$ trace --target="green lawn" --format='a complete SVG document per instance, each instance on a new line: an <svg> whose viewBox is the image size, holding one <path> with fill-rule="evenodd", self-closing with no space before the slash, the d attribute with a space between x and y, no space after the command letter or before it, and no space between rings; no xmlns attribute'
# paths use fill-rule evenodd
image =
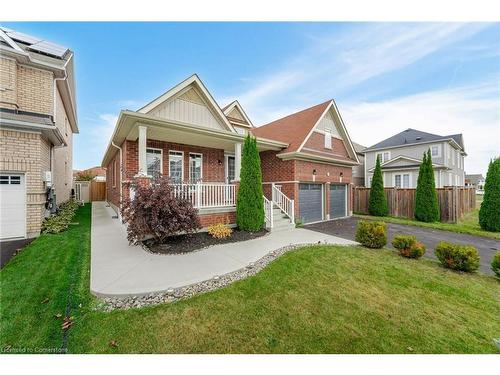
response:
<svg viewBox="0 0 500 375"><path fill-rule="evenodd" d="M79 353L125 352L142 353L158 352L163 353L500 353L492 340L500 337L499 307L500 283L490 276L460 274L440 268L436 263L428 260L415 261L402 258L388 250L370 250L359 247L311 246L284 255L254 277L237 282L223 289L176 303L140 309L107 313L94 310L98 301L88 294L89 278L89 206L79 211L75 221L79 223L60 235L43 235L12 260L0 273L1 287L0 348L59 348L63 346L61 323L53 314L64 313L67 301L67 292L74 274L72 305L73 327L69 330L68 347L70 352ZM117 348L109 345L111 340L116 340ZM47 304L40 303L49 297Z"/></svg>
<svg viewBox="0 0 500 375"><path fill-rule="evenodd" d="M430 223L420 222L415 220L395 217L378 217L362 214L357 214L356 216L364 219L379 220L390 223L406 225L410 225L441 230L452 231L452 232L468 234L485 237L496 239L500 239L500 232L489 232L482 229L479 225L479 220L478 218L479 210L483 197L478 195L476 202L476 209L464 215L464 216L457 224L449 223Z"/></svg>

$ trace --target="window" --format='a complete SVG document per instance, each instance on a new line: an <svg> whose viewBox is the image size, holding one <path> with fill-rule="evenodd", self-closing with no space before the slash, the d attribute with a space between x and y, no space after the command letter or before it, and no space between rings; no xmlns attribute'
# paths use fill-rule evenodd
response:
<svg viewBox="0 0 500 375"><path fill-rule="evenodd" d="M149 176L158 177L162 172L162 149L148 148L146 149L146 153L147 175Z"/></svg>
<svg viewBox="0 0 500 375"><path fill-rule="evenodd" d="M325 143L324 147L328 149L332 149L332 136L331 129L327 128L325 128Z"/></svg>
<svg viewBox="0 0 500 375"><path fill-rule="evenodd" d="M438 145L434 145L432 146L431 147L431 156L434 157L440 157L440 146Z"/></svg>
<svg viewBox="0 0 500 375"><path fill-rule="evenodd" d="M237 133L243 135L244 135L248 132L243 128L239 127L236 126L234 127Z"/></svg>
<svg viewBox="0 0 500 375"><path fill-rule="evenodd" d="M394 177L394 186L398 188L409 188L410 186L410 175L408 174L396 174Z"/></svg>
<svg viewBox="0 0 500 375"><path fill-rule="evenodd" d="M175 151L169 151L169 177L173 183L182 183L183 177L183 152Z"/></svg>
<svg viewBox="0 0 500 375"><path fill-rule="evenodd" d="M401 188L401 175L397 174L399 175L395 175L395 182L394 186L400 188Z"/></svg>
<svg viewBox="0 0 500 375"><path fill-rule="evenodd" d="M227 183L229 183L235 179L235 157L233 156L227 156Z"/></svg>
<svg viewBox="0 0 500 375"><path fill-rule="evenodd" d="M189 174L190 182L192 183L196 183L201 181L202 179L202 154L190 153L189 156Z"/></svg>
<svg viewBox="0 0 500 375"><path fill-rule="evenodd" d="M380 159L381 163L383 163L389 160L390 158L390 152L388 151L385 152L377 153L376 156L381 158Z"/></svg>

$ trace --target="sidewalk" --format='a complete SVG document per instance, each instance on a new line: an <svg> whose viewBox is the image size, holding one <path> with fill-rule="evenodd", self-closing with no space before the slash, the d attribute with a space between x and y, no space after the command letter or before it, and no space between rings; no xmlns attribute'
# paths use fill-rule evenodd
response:
<svg viewBox="0 0 500 375"><path fill-rule="evenodd" d="M291 244L313 244L319 241L323 243L347 245L356 242L305 229L295 229L273 232L263 237L247 241L213 246L193 253L174 255L158 255L149 253L136 246L129 246L126 236L125 226L117 219L113 219L114 211L103 202L94 202L92 208L91 249L91 292L97 296L108 297L142 295L185 286L211 279L217 275L221 275L238 270L257 260L272 251Z"/></svg>

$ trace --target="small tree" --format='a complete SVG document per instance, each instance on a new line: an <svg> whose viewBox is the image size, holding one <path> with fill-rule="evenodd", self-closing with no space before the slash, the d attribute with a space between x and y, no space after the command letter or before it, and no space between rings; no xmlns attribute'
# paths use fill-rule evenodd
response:
<svg viewBox="0 0 500 375"><path fill-rule="evenodd" d="M82 171L77 173L76 178L77 181L89 181L93 180L96 176L96 174L89 171Z"/></svg>
<svg viewBox="0 0 500 375"><path fill-rule="evenodd" d="M376 164L373 176L370 190L369 201L369 214L376 216L386 216L388 213L388 207L386 195L384 190L382 172L381 173L380 158L377 154Z"/></svg>
<svg viewBox="0 0 500 375"><path fill-rule="evenodd" d="M428 152L423 154L423 160L420 166L417 182L416 196L414 216L417 220L425 222L432 222L439 221L440 217L438 198L435 183L431 154L430 149Z"/></svg>
<svg viewBox="0 0 500 375"><path fill-rule="evenodd" d="M163 242L167 237L180 233L192 233L201 227L197 211L193 206L190 201L174 197L168 178L165 177L156 179L154 183L147 186L143 186L139 185L135 186L135 194L133 199L125 199L122 208L122 215L127 224L127 237L130 243L137 244L148 236L152 236L157 243Z"/></svg>
<svg viewBox="0 0 500 375"><path fill-rule="evenodd" d="M490 161L484 188L484 198L479 211L479 224L484 230L496 232L500 232L500 158L497 158L492 161Z"/></svg>
<svg viewBox="0 0 500 375"><path fill-rule="evenodd" d="M257 148L256 139L248 135L245 140L241 163L240 180L240 184L237 197L237 225L241 230L252 231L258 231L263 227L264 221L264 212L261 168L260 161L260 157Z"/></svg>

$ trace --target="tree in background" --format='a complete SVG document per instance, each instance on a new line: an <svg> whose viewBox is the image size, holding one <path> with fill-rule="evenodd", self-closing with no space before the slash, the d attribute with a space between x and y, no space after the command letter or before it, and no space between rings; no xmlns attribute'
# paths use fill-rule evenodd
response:
<svg viewBox="0 0 500 375"><path fill-rule="evenodd" d="M420 166L417 182L415 210L414 215L417 220L425 222L432 222L439 221L440 217L438 198L435 183L431 154L430 150L426 153L424 152L423 160Z"/></svg>
<svg viewBox="0 0 500 375"><path fill-rule="evenodd" d="M93 180L96 176L96 174L91 172L92 171L82 171L77 173L76 178L77 181L89 181Z"/></svg>
<svg viewBox="0 0 500 375"><path fill-rule="evenodd" d="M263 227L264 221L264 212L261 168L260 161L260 157L257 148L256 138L252 137L248 135L245 140L242 155L240 177L240 184L237 197L237 225L241 230L250 231L258 231Z"/></svg>
<svg viewBox="0 0 500 375"><path fill-rule="evenodd" d="M386 216L388 213L388 207L386 195L384 191L383 180L380 163L380 155L377 156L376 164L372 180L369 199L369 214L376 216Z"/></svg>
<svg viewBox="0 0 500 375"><path fill-rule="evenodd" d="M484 198L479 211L479 224L484 230L496 232L500 232L500 158L493 159L495 160L490 161L484 188Z"/></svg>

